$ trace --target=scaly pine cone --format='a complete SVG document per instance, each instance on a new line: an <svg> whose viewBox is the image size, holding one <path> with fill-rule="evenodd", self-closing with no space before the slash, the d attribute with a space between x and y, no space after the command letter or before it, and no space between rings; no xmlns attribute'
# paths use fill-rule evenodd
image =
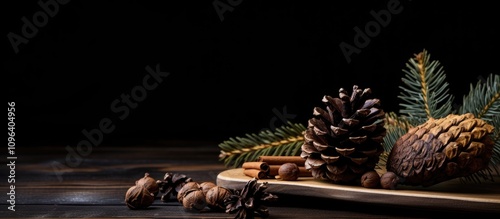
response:
<svg viewBox="0 0 500 219"><path fill-rule="evenodd" d="M302 152L301 157L306 159L305 164L306 169L310 170L314 178L329 180L335 183L350 184L360 181L361 176L365 173L374 169L379 160L379 156L384 150L381 144L386 133L384 126L384 121L385 113L380 107L380 99L370 99L371 91L369 88L363 90L354 85L351 96L342 87L339 91L339 98L334 98L330 96L324 96L322 101L326 106L326 110L319 107L314 107L313 117L308 122L308 126L304 135L305 141L301 148Z"/></svg>
<svg viewBox="0 0 500 219"><path fill-rule="evenodd" d="M278 196L271 194L266 191L268 182L263 182L259 185L256 178L253 178L247 182L245 186L242 190L235 190L224 200L224 204L226 207L226 213L236 213L235 219L252 219L258 216L266 219L269 215L269 210L267 206L263 205L268 202L273 202L278 200Z"/></svg>
<svg viewBox="0 0 500 219"><path fill-rule="evenodd" d="M482 170L488 166L493 153L493 147L494 143L488 135L493 131L494 127L488 124L483 120L476 118L470 113L460 115L451 114L444 118L438 119L430 119L423 124L411 129L397 141L391 150L386 165L388 171L392 171L401 178L400 184L429 186L458 177L465 177Z"/></svg>

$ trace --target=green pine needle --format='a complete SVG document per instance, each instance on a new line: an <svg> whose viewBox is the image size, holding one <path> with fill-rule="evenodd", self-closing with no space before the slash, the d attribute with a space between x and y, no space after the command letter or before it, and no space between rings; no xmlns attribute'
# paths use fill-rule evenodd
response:
<svg viewBox="0 0 500 219"><path fill-rule="evenodd" d="M406 65L407 69L402 70L406 73L402 79L403 83L407 86L399 86L403 90L398 97L402 100L400 113L408 116L413 123L422 123L431 118L441 118L446 116L452 112L452 104L454 97L448 93L448 84L446 81L446 76L440 62L436 60L430 60L430 56L425 49L422 53L417 54L414 58L410 59Z"/></svg>
<svg viewBox="0 0 500 219"><path fill-rule="evenodd" d="M478 81L475 87L471 84L470 87L470 91L468 95L464 96L463 101L463 105L459 109L460 114L468 113L468 112L472 113L477 117L482 119L486 121L491 121L493 117L500 115L500 76L498 75L490 74L485 82L481 81Z"/></svg>
<svg viewBox="0 0 500 219"><path fill-rule="evenodd" d="M245 162L258 160L259 156L274 156L278 155L283 156L295 156L300 154L301 146L304 140L303 133L306 129L302 124L295 124L288 122L289 123L278 128L273 132L269 130L262 131L258 133L247 134L243 137L239 137L231 138L219 144L220 151L219 160L224 162L225 166L234 168L239 167Z"/></svg>

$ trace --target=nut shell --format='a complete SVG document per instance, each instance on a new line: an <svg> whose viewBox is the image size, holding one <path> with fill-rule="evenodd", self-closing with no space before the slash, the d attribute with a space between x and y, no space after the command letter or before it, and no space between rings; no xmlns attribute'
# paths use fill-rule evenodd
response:
<svg viewBox="0 0 500 219"><path fill-rule="evenodd" d="M206 199L204 194L202 190L188 190L185 195L182 202L183 207L188 210L193 210L200 211L204 209L207 205Z"/></svg>
<svg viewBox="0 0 500 219"><path fill-rule="evenodd" d="M206 194L206 199L207 205L210 209L215 210L226 210L225 199L229 197L233 194L232 193L229 189L219 186L215 186L208 190Z"/></svg>
<svg viewBox="0 0 500 219"><path fill-rule="evenodd" d="M151 177L149 173L145 173L144 177L139 179L134 183L138 186L143 186L151 192L156 196L159 192L159 186L156 181L158 181Z"/></svg>
<svg viewBox="0 0 500 219"><path fill-rule="evenodd" d="M128 208L136 210L139 209L144 209L148 207L153 203L155 199L155 195L152 193L148 191L148 189L143 186L139 185L138 187L137 185L129 188L126 193L125 198L125 202Z"/></svg>
<svg viewBox="0 0 500 219"><path fill-rule="evenodd" d="M206 195L208 191L209 190L214 187L216 186L216 184L212 182L206 181L207 182L203 182L199 184L201 188L202 192L203 190L204 195Z"/></svg>
<svg viewBox="0 0 500 219"><path fill-rule="evenodd" d="M281 165L278 170L278 174L281 180L289 181L293 181L297 180L300 172L298 165L294 163L285 163Z"/></svg>
<svg viewBox="0 0 500 219"><path fill-rule="evenodd" d="M396 189L396 188L400 181L399 177L393 172L387 171L389 172L383 173L380 179L380 183L383 189L389 189L393 190Z"/></svg>
<svg viewBox="0 0 500 219"><path fill-rule="evenodd" d="M185 195L186 195L188 191L193 190L201 190L199 183L192 181L191 181L182 186L182 187L177 194L177 199L181 204L183 203L183 199Z"/></svg>
<svg viewBox="0 0 500 219"><path fill-rule="evenodd" d="M361 176L361 182L360 180L361 186L368 188L378 188L380 185L380 178L379 174L375 171L368 171Z"/></svg>

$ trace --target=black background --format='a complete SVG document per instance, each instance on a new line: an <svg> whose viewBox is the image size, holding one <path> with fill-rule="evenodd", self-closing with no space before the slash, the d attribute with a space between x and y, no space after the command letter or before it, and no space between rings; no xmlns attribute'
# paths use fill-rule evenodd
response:
<svg viewBox="0 0 500 219"><path fill-rule="evenodd" d="M491 2L412 1L401 0L402 13L392 15L390 23L380 31L360 53L351 55L352 61L348 64L339 46L342 41L352 45L355 36L354 27L364 28L367 23L374 20L369 11L386 10L388 1L277 1L245 0L224 13L222 22L213 6L213 1L161 1L157 0L129 1L72 1L59 7L57 14L49 20L27 44L22 44L16 55L7 36L9 32L21 35L22 17L30 19L41 9L36 1L10 1L2 6L3 34L2 52L7 55L2 60L2 72L6 77L7 101L16 101L16 134L18 145L28 146L49 145L75 145L84 138L82 130L97 129L102 118L110 118L117 129L104 136L102 143L111 145L134 144L164 139L197 140L219 142L236 136L283 124L273 109L283 113L285 107L290 121L306 124L314 106L319 106L324 94L336 96L340 87L350 90L354 84L372 89L374 96L381 99L385 111L398 111L398 97L405 64L415 54L426 48L433 58L440 61L447 75L451 93L456 96L456 104L460 104L470 85L492 73L498 74L498 8ZM146 72L145 67L158 65L162 71L171 73L157 88L148 92L146 98L122 121L110 107L111 103L141 84Z"/></svg>

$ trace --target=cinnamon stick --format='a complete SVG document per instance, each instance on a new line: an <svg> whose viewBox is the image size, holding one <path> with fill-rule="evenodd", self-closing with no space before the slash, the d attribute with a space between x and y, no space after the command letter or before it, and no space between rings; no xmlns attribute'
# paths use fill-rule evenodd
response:
<svg viewBox="0 0 500 219"><path fill-rule="evenodd" d="M243 171L245 175L250 177L260 179L264 179L268 177L267 173L258 169L243 169Z"/></svg>
<svg viewBox="0 0 500 219"><path fill-rule="evenodd" d="M265 162L269 165L280 165L286 163L294 163L298 165L299 167L305 165L305 159L299 156L260 156L258 161L261 162Z"/></svg>
<svg viewBox="0 0 500 219"><path fill-rule="evenodd" d="M279 176L278 171L281 165L269 165L269 169L268 176ZM313 174L309 171L303 166L299 166L299 177L311 177L312 175Z"/></svg>
<svg viewBox="0 0 500 219"><path fill-rule="evenodd" d="M247 169L256 169L266 172L270 171L269 170L269 165L265 162L261 162L255 161L257 162L244 162L242 166L242 168Z"/></svg>

